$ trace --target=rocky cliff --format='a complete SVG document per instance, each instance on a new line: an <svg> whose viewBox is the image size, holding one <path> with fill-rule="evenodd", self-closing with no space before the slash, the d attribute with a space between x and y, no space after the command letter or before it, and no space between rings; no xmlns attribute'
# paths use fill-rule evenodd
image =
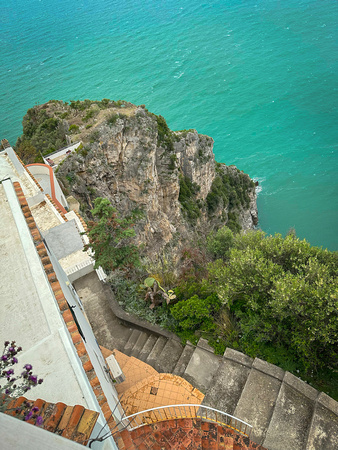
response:
<svg viewBox="0 0 338 450"><path fill-rule="evenodd" d="M138 225L138 239L140 243L145 243L149 253L157 253L167 245L178 246L198 230L204 234L224 224L235 230L253 228L257 223L257 212L255 186L250 178L235 167L215 163L212 138L198 134L196 130L170 131L163 117L152 114L143 106L138 106L125 102L93 102L87 101L66 103L55 101L33 108L24 119L24 126L30 131L30 136L23 136L19 143L29 139L32 144L42 139L40 135L48 126L36 123L35 117L40 116L49 124L49 133L53 132L69 143L80 140L83 144L77 153L71 155L58 167L57 175L64 189L79 198L84 210L90 211L94 197L107 197L122 215L136 209L144 212L143 218Z"/></svg>

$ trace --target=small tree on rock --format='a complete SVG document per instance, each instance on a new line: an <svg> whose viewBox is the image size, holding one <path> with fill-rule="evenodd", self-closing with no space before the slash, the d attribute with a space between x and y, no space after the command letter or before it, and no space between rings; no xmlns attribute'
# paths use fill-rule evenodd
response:
<svg viewBox="0 0 338 450"><path fill-rule="evenodd" d="M139 251L137 246L132 243L132 239L136 234L133 228L134 215L123 219L119 218L117 210L113 208L108 199L100 198L95 198L94 207L91 212L95 220L88 223L88 230L89 244L85 246L85 251L89 248L93 251L95 260L95 268L101 267L107 271L112 271L118 268L128 268L139 265Z"/></svg>

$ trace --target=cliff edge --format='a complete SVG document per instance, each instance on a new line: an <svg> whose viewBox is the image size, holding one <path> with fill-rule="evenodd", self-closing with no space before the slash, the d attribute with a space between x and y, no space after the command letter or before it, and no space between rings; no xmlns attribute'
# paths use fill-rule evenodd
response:
<svg viewBox="0 0 338 450"><path fill-rule="evenodd" d="M81 203L83 212L89 212L96 197L106 197L121 214L125 215L134 210L143 211L143 217L137 225L138 242L146 244L148 254L156 254L167 245L178 247L196 231L205 234L225 224L235 231L253 228L258 222L255 187L250 177L234 167L215 162L213 151L213 139L194 130L170 131L164 118L151 113L144 107L121 101L115 102L105 99L100 102L87 100L68 103L54 100L29 110L23 121L24 133L17 143L17 152L27 142L34 147L41 146L44 154L57 150L54 145L82 141L78 152L70 154L56 170L57 176L66 193L72 193Z"/></svg>

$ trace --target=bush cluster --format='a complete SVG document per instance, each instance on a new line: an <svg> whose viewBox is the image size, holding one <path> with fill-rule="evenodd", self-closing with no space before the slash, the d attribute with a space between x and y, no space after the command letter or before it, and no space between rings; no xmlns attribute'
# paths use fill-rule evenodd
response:
<svg viewBox="0 0 338 450"><path fill-rule="evenodd" d="M338 270L338 253L317 248L291 234L283 237L279 234L268 236L260 231L253 231L246 234L235 234L226 226L208 236L206 248L202 246L182 249L180 272L170 279L170 285L163 284L166 289L173 289L177 299L159 310L148 311L149 307L136 287L140 281L128 281L129 286L127 291L120 292L122 301L143 317L168 328L176 333L184 341L189 340L195 344L200 337L206 338L216 351L222 354L227 346L237 349L253 357L259 357L305 379L317 388L324 390L333 397L337 399L338 323L338 283L336 275ZM133 293L131 303L128 299L128 291ZM157 269L157 277L163 278Z"/></svg>
<svg viewBox="0 0 338 450"><path fill-rule="evenodd" d="M44 155L63 147L67 144L66 139L66 129L64 128L62 120L57 118L52 118L48 116L45 108L37 107L28 110L23 120L23 135L18 138L15 148L17 152L26 164L39 161L40 159L40 152Z"/></svg>
<svg viewBox="0 0 338 450"><path fill-rule="evenodd" d="M190 180L189 177L180 174L179 179L180 189L179 196L179 200L181 204L186 217L188 221L192 224L196 223L196 220L200 217L201 213L200 208L200 201L196 197L200 189L200 186Z"/></svg>

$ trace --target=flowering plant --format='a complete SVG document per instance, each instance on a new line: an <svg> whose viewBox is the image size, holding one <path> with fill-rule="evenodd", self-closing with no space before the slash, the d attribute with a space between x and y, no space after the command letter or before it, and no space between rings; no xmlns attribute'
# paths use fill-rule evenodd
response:
<svg viewBox="0 0 338 450"><path fill-rule="evenodd" d="M25 364L20 375L15 375L13 366L18 363L17 354L22 351L22 347L17 347L15 341L5 341L2 355L0 359L0 412L9 411L14 411L16 416L26 421L32 419L36 425L41 426L43 421L42 417L38 414L39 408L33 406L33 403L26 400L17 408L8 408L9 403L14 399L24 394L32 388L43 382L43 379L38 379L37 375L33 375L33 368L31 364Z"/></svg>

